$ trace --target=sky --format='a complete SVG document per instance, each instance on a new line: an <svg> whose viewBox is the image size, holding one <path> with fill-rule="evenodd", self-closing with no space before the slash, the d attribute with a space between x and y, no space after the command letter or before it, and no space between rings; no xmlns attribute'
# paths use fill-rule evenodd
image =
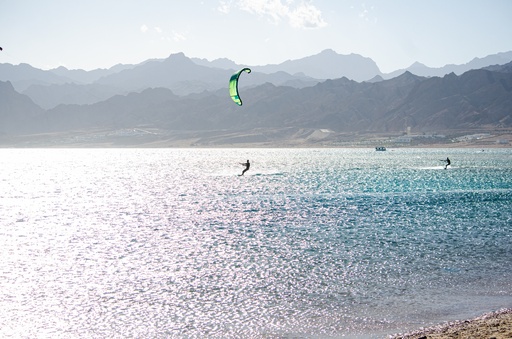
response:
<svg viewBox="0 0 512 339"><path fill-rule="evenodd" d="M512 50L512 0L245 0L0 0L0 63L20 64L24 62L41 69L50 69L63 66L69 69L84 69L109 68L117 64L137 64L149 59L162 59L181 52L190 57L208 59L226 58L245 66L275 64L316 54L329 48L340 54L357 54L371 58L384 73L405 68L417 61L431 67L441 67L447 64L464 64L475 58Z"/></svg>

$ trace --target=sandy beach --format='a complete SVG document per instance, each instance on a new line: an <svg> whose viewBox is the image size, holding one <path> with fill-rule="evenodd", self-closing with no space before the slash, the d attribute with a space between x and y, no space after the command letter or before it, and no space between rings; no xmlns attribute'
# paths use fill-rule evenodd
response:
<svg viewBox="0 0 512 339"><path fill-rule="evenodd" d="M480 338L493 339L499 339L512 338L512 309L509 308L490 313L485 314L479 317L469 320L451 322L433 327L425 328L412 332L404 334L396 334L389 337L391 339L446 339L450 338L465 339L476 339Z"/></svg>

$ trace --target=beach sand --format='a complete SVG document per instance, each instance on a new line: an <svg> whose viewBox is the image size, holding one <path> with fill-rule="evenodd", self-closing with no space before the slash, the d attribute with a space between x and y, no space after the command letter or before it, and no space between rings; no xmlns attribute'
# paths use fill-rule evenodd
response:
<svg viewBox="0 0 512 339"><path fill-rule="evenodd" d="M488 313L474 319L462 321L458 321L423 329L405 334L396 334L388 337L394 339L443 339L447 338L468 339L477 339L481 338L492 339L497 339L512 338L512 309L503 309L495 312Z"/></svg>

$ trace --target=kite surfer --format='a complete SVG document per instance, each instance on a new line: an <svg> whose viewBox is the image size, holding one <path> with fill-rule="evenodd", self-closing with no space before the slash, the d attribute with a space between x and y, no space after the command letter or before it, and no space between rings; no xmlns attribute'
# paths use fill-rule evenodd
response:
<svg viewBox="0 0 512 339"><path fill-rule="evenodd" d="M239 175L242 176L243 176L245 172L249 170L250 166L250 163L248 159L246 163L239 163L242 165L247 167L242 171L243 172Z"/></svg>
<svg viewBox="0 0 512 339"><path fill-rule="evenodd" d="M443 160L447 163L446 164L444 169L448 169L447 168L450 164L451 166L451 162L449 158L447 156L446 160Z"/></svg>

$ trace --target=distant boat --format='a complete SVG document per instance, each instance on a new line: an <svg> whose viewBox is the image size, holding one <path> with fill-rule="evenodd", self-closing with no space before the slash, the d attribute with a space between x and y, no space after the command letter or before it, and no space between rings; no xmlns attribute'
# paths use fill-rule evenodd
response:
<svg viewBox="0 0 512 339"><path fill-rule="evenodd" d="M374 150L379 151L386 151L386 147L382 146L379 146L374 148L376 149Z"/></svg>

